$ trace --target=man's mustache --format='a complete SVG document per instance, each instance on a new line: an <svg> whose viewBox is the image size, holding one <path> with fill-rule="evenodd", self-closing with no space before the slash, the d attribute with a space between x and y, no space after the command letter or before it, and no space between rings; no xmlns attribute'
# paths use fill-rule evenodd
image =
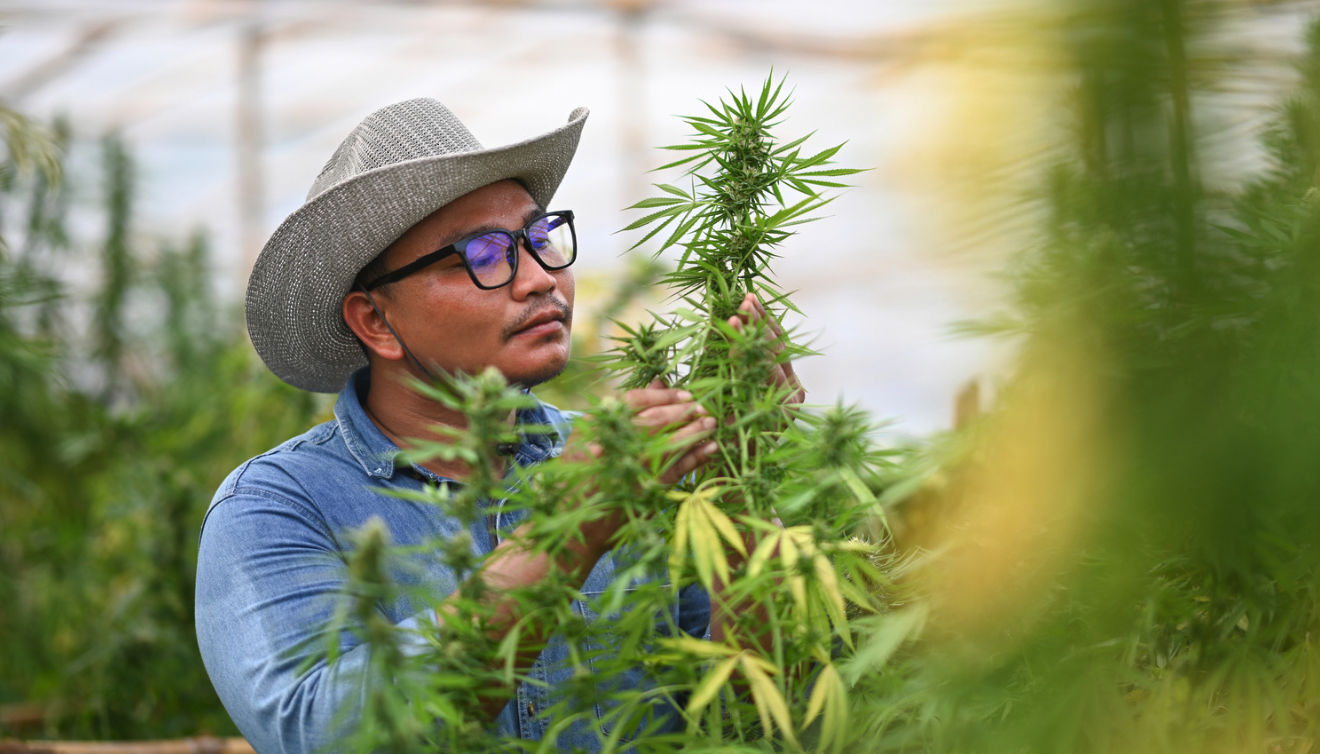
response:
<svg viewBox="0 0 1320 754"><path fill-rule="evenodd" d="M512 338L515 334L526 326L532 319L543 314L549 309L557 310L563 317L566 326L570 326L572 318L572 308L564 301L557 298L550 298L546 305L531 305L503 330L502 337L505 341Z"/></svg>

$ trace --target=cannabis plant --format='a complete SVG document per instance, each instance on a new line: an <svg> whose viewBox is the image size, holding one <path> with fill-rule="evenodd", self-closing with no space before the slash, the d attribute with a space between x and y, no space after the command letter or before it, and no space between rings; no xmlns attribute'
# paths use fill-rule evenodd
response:
<svg viewBox="0 0 1320 754"><path fill-rule="evenodd" d="M691 153L659 169L684 168L685 187L657 183L666 196L643 200L633 208L655 210L626 229L651 228L634 248L669 230L657 252L676 246L681 249L676 269L662 280L687 307L629 331L609 366L627 375L624 386L641 386L655 380L689 389L713 415L727 418L717 429L719 460L672 495L679 502L672 526L664 520L671 578L680 583L692 578L717 595L711 643L684 640L667 644L672 660L704 671L687 681L694 689L685 711L694 724L704 714L702 730L745 743L759 735L796 746L809 728L815 746L843 746L847 722L847 693L833 659L854 646L847 607L874 611L878 599L869 591L887 580L871 563L874 545L850 538L865 516L884 516L861 477L882 460L869 447L867 417L839 406L818 415L793 407L797 386L789 379L776 386L771 374L805 351L785 338L780 320L784 309L797 310L775 282L771 264L794 228L831 200L821 190L844 187L838 180L859 171L828 166L841 146L803 155L804 137L782 143L772 135L789 106L782 84L770 77L757 94L735 93L700 116L684 119L696 132L692 142L667 149ZM749 295L766 303L766 317L743 316ZM728 681L736 672L743 678L747 694ZM789 599L774 599L787 584Z"/></svg>

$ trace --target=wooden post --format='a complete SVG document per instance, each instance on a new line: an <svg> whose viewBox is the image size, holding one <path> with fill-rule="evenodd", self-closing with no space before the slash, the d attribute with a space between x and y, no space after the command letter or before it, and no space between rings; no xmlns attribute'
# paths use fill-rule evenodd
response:
<svg viewBox="0 0 1320 754"><path fill-rule="evenodd" d="M243 737L219 738L206 736L193 738L150 741L133 741L111 742L35 740L28 741L0 740L0 754L256 754L253 748Z"/></svg>
<svg viewBox="0 0 1320 754"><path fill-rule="evenodd" d="M645 23L651 0L610 0L610 4L617 14L618 24L616 51L618 62L617 83L617 97L623 161L623 207L644 199L649 186L644 177L647 169L644 155L647 144L645 128L646 76L641 46Z"/></svg>

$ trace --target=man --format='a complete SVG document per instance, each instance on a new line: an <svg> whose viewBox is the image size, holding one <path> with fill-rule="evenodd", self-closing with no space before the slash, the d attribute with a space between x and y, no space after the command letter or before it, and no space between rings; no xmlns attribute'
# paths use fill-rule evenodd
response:
<svg viewBox="0 0 1320 754"><path fill-rule="evenodd" d="M576 109L565 127L511 146L485 150L451 112L435 100L417 99L389 106L367 117L344 141L314 183L306 203L277 228L255 265L247 292L247 320L254 348L277 376L298 388L339 393L334 419L240 466L221 484L203 526L198 563L197 632L206 667L226 708L245 736L261 752L308 752L333 744L343 709L352 717L355 689L349 681L372 649L350 630L339 636L340 658L332 665L313 660L320 648L308 640L330 618L334 596L346 580L344 535L376 516L385 522L395 544L416 544L460 533L462 526L432 506L408 504L383 494L464 479L467 469L460 462L436 460L413 466L398 457L411 438L435 438L434 426L462 427L463 417L408 388L409 380L496 368L511 382L528 388L559 374L568 359L574 288L570 266L576 255L572 212L545 212L574 154L587 111ZM519 533L492 502L493 529L475 525L467 532L477 553L491 556L482 575L497 590L534 585L556 569L586 588L609 582L613 568L608 545L619 524L610 518L583 525L581 543L555 562L521 549ZM689 394L655 384L625 395L639 426L671 432L677 449L663 481L674 482L706 462L718 447L704 439L715 425ZM511 701L494 700L486 712L495 730L506 735L540 740L548 728L536 711L551 705L571 670L555 663L556 641L552 638L530 673L543 683L519 685ZM545 403L510 419L518 425L551 425L557 434L526 433L516 448L506 448L511 464L534 464L565 451L569 418ZM452 572L433 562L422 577L435 602L417 606L402 600L380 607L402 629L434 620L458 585ZM675 624L698 638L708 631L712 604L701 589L685 589L673 608ZM497 595L495 631L506 631L517 619L516 604ZM596 749L595 738L577 730L560 736L559 745ZM762 312L751 298L743 306L749 317ZM776 379L793 381L791 367L783 367Z"/></svg>

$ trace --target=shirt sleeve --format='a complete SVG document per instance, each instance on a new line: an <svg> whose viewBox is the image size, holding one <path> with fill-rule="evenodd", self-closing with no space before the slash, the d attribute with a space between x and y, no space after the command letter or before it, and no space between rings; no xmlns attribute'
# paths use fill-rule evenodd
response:
<svg viewBox="0 0 1320 754"><path fill-rule="evenodd" d="M232 719L255 749L264 754L317 752L341 737L362 705L364 675L372 649L348 626L335 635L340 654L333 664L324 659L328 645L320 633L334 615L336 599L349 575L335 538L325 525L296 502L240 491L218 502L208 515L200 540L196 594L196 624L200 651L209 676ZM415 656L425 644L417 629L423 621L434 621L428 609L396 625L404 630L403 652Z"/></svg>

